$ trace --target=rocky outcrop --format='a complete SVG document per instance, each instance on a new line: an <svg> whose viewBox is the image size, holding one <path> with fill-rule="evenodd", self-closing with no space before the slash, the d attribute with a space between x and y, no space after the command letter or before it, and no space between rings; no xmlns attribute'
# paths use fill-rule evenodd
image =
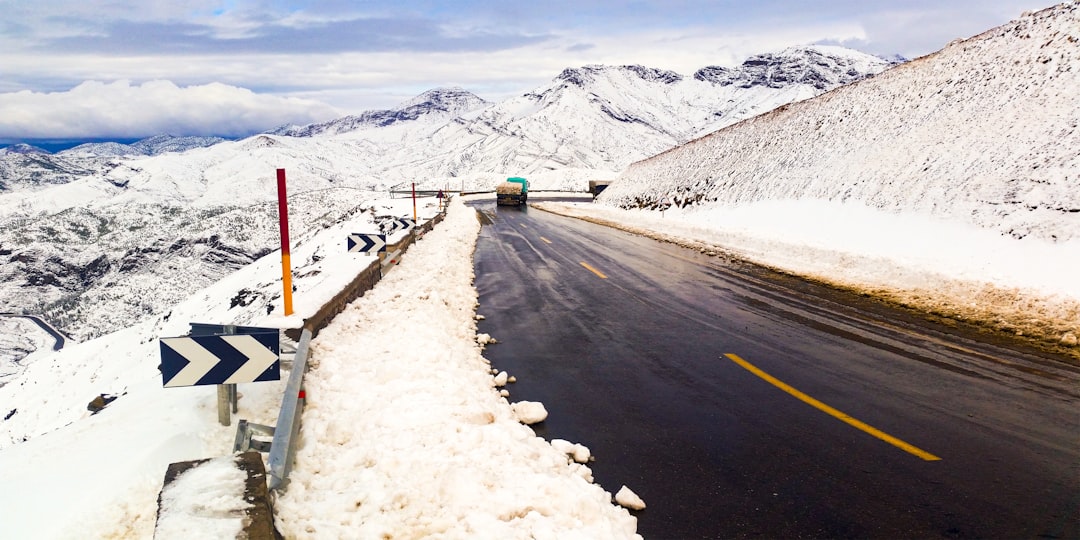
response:
<svg viewBox="0 0 1080 540"><path fill-rule="evenodd" d="M734 69L717 66L710 66L699 70L694 74L695 79L722 86L733 85L742 88L762 87L779 88L794 85L808 85L822 91L854 82L872 75L903 61L899 56L888 60L837 47L819 46L792 47L778 53L766 53L753 56L744 61L742 65Z"/></svg>

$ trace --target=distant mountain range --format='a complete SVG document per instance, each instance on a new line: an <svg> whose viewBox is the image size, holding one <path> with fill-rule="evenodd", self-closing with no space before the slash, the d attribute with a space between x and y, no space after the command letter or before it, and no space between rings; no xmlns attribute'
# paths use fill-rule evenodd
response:
<svg viewBox="0 0 1080 540"><path fill-rule="evenodd" d="M180 136L164 134L141 139L130 144L109 141L105 142L93 142L81 144L55 152L31 144L21 143L10 145L0 149L0 154L53 154L72 157L110 157L133 156L151 156L169 152L182 152L192 149L210 146L226 140L220 137Z"/></svg>
<svg viewBox="0 0 1080 540"><path fill-rule="evenodd" d="M296 137L310 137L318 135L337 135L365 128L378 128L385 127L398 123L406 123L421 120L428 122L445 122L466 113L492 104L461 88L441 88L427 91L393 109L370 111L354 116L348 116L327 122L300 126L293 125L283 126L267 132L269 134Z"/></svg>

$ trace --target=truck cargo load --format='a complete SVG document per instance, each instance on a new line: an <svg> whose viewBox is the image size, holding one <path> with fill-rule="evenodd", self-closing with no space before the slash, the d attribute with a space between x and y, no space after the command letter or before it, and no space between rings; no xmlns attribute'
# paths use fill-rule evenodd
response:
<svg viewBox="0 0 1080 540"><path fill-rule="evenodd" d="M499 184L496 188L497 205L505 205L518 206L526 204L528 191L528 183L525 178L515 177L511 177L505 182Z"/></svg>

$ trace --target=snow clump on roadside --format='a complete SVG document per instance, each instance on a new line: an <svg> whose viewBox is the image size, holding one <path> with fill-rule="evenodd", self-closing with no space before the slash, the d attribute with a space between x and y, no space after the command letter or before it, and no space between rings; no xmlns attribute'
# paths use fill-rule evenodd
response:
<svg viewBox="0 0 1080 540"><path fill-rule="evenodd" d="M511 405L516 418L523 424L530 425L542 422L547 418L548 412L542 403L529 401L521 401Z"/></svg>

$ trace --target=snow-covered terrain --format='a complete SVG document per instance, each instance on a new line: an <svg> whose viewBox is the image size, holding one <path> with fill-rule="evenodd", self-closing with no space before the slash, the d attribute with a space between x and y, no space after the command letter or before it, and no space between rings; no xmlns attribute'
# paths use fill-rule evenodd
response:
<svg viewBox="0 0 1080 540"><path fill-rule="evenodd" d="M550 84L504 103L491 104L460 88L434 89L389 111L374 111L321 124L286 127L238 141L159 136L130 145L89 144L52 155L24 147L0 151L0 310L42 315L77 340L95 337L167 311L171 305L275 248L275 168L288 170L294 231L299 236L349 217L357 203L372 198L372 192L418 183L421 187L460 190L489 189L507 177L527 174L534 188L584 190L589 180L614 178L624 166L709 129L886 69L888 61L842 48L813 45L752 57L737 69L705 68L693 77L641 66L589 66L565 71Z"/></svg>
<svg viewBox="0 0 1080 540"><path fill-rule="evenodd" d="M623 209L673 207L653 228L690 227L694 238L733 249L762 263L885 294L905 303L1055 342L1072 343L1080 329L1080 290L1075 275L1080 240L1080 5L1073 2L1035 13L869 79L845 86L812 100L786 106L631 165L600 197L598 203ZM904 275L888 275L875 269L885 264L922 270ZM931 249L946 238L952 243L946 251ZM806 248L833 255L806 256Z"/></svg>
<svg viewBox="0 0 1080 540"><path fill-rule="evenodd" d="M28 365L40 357L52 352L55 339L35 323L30 320L20 317L0 315L0 387L20 372L23 366Z"/></svg>
<svg viewBox="0 0 1080 540"><path fill-rule="evenodd" d="M477 303L471 255L481 224L460 202L444 223L407 253L408 262L342 313L314 341L314 365L305 380L308 398L301 446L287 492L274 503L282 533L289 538L375 538L388 536L466 538L631 538L637 520L611 503L612 495L590 482L592 473L518 422L523 417L502 398L478 343L474 318Z"/></svg>
<svg viewBox="0 0 1080 540"><path fill-rule="evenodd" d="M64 168L31 152L0 155L0 299L0 311L20 311L41 295L89 339L58 352L36 352L0 391L0 483L9 487L0 503L3 535L22 538L151 537L163 470L169 462L228 454L234 429L217 426L213 387L161 389L157 338L185 334L189 321L286 326L307 315L367 262L343 251L346 232L375 232L379 216L406 216L408 202L375 195L391 185L415 181L431 187L487 187L506 175L527 174L536 188L578 186L591 179L619 177L597 204L559 207L707 250L719 250L956 316L983 318L990 326L1042 337L1074 356L1080 327L1080 296L1072 270L1080 264L1077 177L1080 6L1074 2L1042 11L876 76L693 140L741 114L754 115L781 98L809 97L785 82L816 88L823 77L771 71L770 63L752 63L743 76L708 68L692 79L654 68L589 66L565 71L550 85L501 104L482 105L442 123L416 118L300 137L269 134L161 156L64 159ZM633 537L634 518L610 501L621 486L593 486L574 443L545 444L517 421L532 407L504 402L476 339L470 258L477 225L467 209L455 202L447 219L409 251L402 264L313 343L310 406L293 484L278 501L280 525L289 537L330 537L392 530L455 537ZM290 170L297 316L280 316L280 254L276 251L273 170ZM241 418L273 424L282 384L241 385ZM730 101L701 113L706 88ZM95 415L86 404L98 395L116 399ZM750 79L744 101L725 95ZM832 60L843 71L859 65Z"/></svg>
<svg viewBox="0 0 1080 540"><path fill-rule="evenodd" d="M191 149L211 146L226 141L220 137L159 135L140 140L132 144L108 143L86 143L56 153L60 156L71 157L120 156L157 155L170 152L183 152Z"/></svg>
<svg viewBox="0 0 1080 540"><path fill-rule="evenodd" d="M558 450L520 423L510 403L502 397L494 377L477 340L475 318L477 294L472 285L472 253L479 227L474 212L455 199L445 220L410 249L400 264L313 341L307 386L308 404L298 457L287 493L276 502L280 529L289 538L367 537L390 531L407 537L562 538L633 538L637 520L614 503L610 492L590 482L590 471L568 454L583 454L580 445ZM20 489L4 491L0 512L5 536L23 538L151 538L165 468L172 462L228 455L236 428L217 425L215 387L162 388L157 338L186 334L188 322L223 322L267 326L300 324L372 259L344 251L346 232L370 232L375 223L367 214L320 233L293 249L296 315L266 314L267 298L281 285L278 253L266 256L173 307L168 317L152 317L125 330L72 346L31 364L17 380L0 388L5 419L0 424L0 483ZM287 373L281 382L240 384L239 418L273 426ZM87 410L87 402L100 395L117 398L96 414ZM409 214L410 202L399 198L384 209L391 214ZM430 218L438 207L427 198L420 215ZM212 535L222 523L208 522L202 532Z"/></svg>

